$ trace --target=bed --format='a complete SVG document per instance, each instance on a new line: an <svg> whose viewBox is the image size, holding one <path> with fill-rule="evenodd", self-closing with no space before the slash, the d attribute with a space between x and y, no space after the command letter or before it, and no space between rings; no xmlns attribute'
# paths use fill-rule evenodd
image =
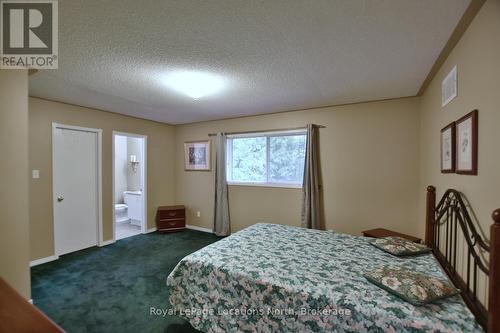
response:
<svg viewBox="0 0 500 333"><path fill-rule="evenodd" d="M204 332L461 332L480 332L487 329L488 313L476 298L469 299L477 282L465 281L450 273L453 260L452 247L448 242L459 228L452 229L445 245L451 252L442 253L441 233L443 221L459 225L457 216L450 213L450 205L461 206L456 196L458 192L447 193L446 197L456 198L448 201L444 199L435 205L435 190L428 193L426 242L432 248L434 253L408 258L398 258L374 248L365 237L272 224L256 224L202 249L182 259L166 280L170 295L169 300L176 314L188 320L193 327ZM422 306L414 306L368 282L362 274L383 265L399 266L447 280L447 273L463 294ZM492 264L487 269L489 277L500 269ZM483 243L489 248L479 235L475 234L474 246ZM489 331L495 333L496 322L491 319ZM498 304L490 300L490 313ZM493 227L500 234L500 220ZM473 257L474 267L481 268ZM491 247L499 246L492 240Z"/></svg>

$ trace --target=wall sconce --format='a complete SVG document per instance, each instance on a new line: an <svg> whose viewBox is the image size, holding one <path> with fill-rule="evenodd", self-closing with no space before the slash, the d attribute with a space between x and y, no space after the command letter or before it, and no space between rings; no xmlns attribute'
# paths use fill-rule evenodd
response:
<svg viewBox="0 0 500 333"><path fill-rule="evenodd" d="M137 167L138 169L139 162L136 155L130 155L130 162L134 173L137 172Z"/></svg>

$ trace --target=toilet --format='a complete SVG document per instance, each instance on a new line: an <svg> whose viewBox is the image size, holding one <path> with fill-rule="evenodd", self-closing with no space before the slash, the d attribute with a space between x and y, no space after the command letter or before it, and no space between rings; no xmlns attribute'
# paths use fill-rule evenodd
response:
<svg viewBox="0 0 500 333"><path fill-rule="evenodd" d="M123 222L127 222L129 221L128 212L128 206L125 204L116 204L115 207L115 219L117 223Z"/></svg>

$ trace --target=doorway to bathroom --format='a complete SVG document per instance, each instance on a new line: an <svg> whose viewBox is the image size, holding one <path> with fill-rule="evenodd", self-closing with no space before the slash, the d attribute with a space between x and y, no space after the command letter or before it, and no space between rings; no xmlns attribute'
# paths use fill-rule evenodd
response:
<svg viewBox="0 0 500 333"><path fill-rule="evenodd" d="M147 137L143 135L113 131L113 232L114 240L119 240L147 232Z"/></svg>

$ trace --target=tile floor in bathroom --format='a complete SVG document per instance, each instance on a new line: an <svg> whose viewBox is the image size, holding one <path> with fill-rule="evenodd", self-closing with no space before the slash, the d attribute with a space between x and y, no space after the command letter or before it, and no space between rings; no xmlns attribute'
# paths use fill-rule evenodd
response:
<svg viewBox="0 0 500 333"><path fill-rule="evenodd" d="M115 232L116 240L117 240L129 237L140 234L141 230L140 226L134 225L129 222L131 221L126 221L128 222L120 222L116 223L116 228Z"/></svg>

